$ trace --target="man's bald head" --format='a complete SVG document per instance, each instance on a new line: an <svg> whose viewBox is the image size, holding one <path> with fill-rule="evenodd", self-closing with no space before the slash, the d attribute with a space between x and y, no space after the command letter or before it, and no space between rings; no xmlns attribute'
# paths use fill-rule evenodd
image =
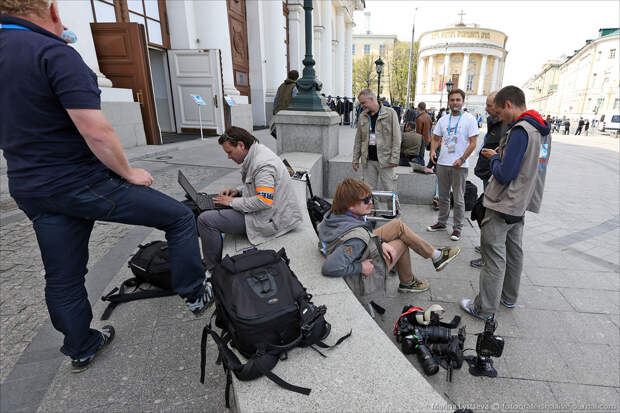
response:
<svg viewBox="0 0 620 413"><path fill-rule="evenodd" d="M494 99L497 94L497 91L493 91L487 96L485 109L488 114L492 116L497 116L497 113L495 109Z"/></svg>

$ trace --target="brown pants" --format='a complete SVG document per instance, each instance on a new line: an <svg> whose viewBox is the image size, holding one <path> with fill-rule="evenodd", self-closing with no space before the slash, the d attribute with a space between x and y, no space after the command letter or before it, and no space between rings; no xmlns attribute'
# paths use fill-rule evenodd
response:
<svg viewBox="0 0 620 413"><path fill-rule="evenodd" d="M388 265L388 270L391 270L396 264L400 282L410 282L415 278L411 268L411 261L409 247L419 255L426 259L431 258L434 251L433 246L416 234L401 221L398 219L390 222L376 229L373 233L385 241L396 250L396 257L392 262L385 260Z"/></svg>

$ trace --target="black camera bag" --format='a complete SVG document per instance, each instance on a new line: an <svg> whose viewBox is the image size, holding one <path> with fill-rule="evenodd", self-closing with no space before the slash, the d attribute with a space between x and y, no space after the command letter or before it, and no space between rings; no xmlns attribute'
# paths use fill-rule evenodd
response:
<svg viewBox="0 0 620 413"><path fill-rule="evenodd" d="M119 288L115 288L105 295L101 297L102 301L108 301L110 303L102 315L100 320L107 320L116 306L120 303L144 299L168 296L174 295L172 285L172 281L167 241L154 241L143 245L139 245L138 250L129 260L128 265L135 277L124 281ZM138 290L143 282L159 288L156 290ZM133 288L133 292L125 292L129 288Z"/></svg>
<svg viewBox="0 0 620 413"><path fill-rule="evenodd" d="M326 306L315 307L311 302L311 298L290 268L286 253L283 247L278 253L272 250L259 250L231 257L227 255L215 268L211 280L216 304L215 323L222 331L221 337L213 330L210 322L203 330L201 346L201 383L205 383L206 345L209 334L214 339L219 351L219 358L227 375L226 404L229 408L229 393L232 371L239 380L246 381L255 379L264 375L285 389L308 395L312 390L290 384L271 372L279 360L286 358L286 352L295 347L317 346L323 348L335 347L352 333L342 337L333 347L321 342L329 335L331 327L324 317ZM236 355L228 346L228 342L248 360L246 364L242 363Z"/></svg>

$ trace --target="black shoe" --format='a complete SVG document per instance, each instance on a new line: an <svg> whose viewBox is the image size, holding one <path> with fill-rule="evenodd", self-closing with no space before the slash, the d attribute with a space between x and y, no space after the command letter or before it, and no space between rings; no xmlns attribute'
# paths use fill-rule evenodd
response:
<svg viewBox="0 0 620 413"><path fill-rule="evenodd" d="M210 282L205 282L204 293L198 298L194 301L187 301L187 306L189 310L197 316L201 315L203 313L208 309L209 309L214 302L214 297L212 287Z"/></svg>
<svg viewBox="0 0 620 413"><path fill-rule="evenodd" d="M90 365L94 359L99 353L103 349L111 343L115 336L115 330L111 325L107 325L102 328L100 332L102 336L102 340L100 345L94 354L84 358L72 360L72 373L80 373L88 369Z"/></svg>

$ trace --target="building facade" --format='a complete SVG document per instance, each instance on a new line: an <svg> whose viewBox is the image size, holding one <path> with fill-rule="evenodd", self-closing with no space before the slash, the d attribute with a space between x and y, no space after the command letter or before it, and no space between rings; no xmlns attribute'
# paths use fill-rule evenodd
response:
<svg viewBox="0 0 620 413"><path fill-rule="evenodd" d="M620 28L604 28L599 30L599 37L593 40L587 40L585 45L576 51L572 56L566 57L552 64L545 64L540 72L531 77L524 86L529 107L538 111L542 114L578 120L581 116L585 119L602 121L614 114L620 114L620 64L618 56L620 49Z"/></svg>
<svg viewBox="0 0 620 413"><path fill-rule="evenodd" d="M398 40L396 35L384 35L368 33L364 34L354 34L353 39L352 58L355 60L369 58L374 62L377 58L381 57L385 65L383 69L383 73L381 79L381 83L382 97L387 95L386 91L390 91L390 81L389 77L392 52ZM355 94L360 91L354 91ZM373 70L375 66L372 64Z"/></svg>
<svg viewBox="0 0 620 413"><path fill-rule="evenodd" d="M305 16L302 0L270 1L223 0L198 1L183 0L59 0L59 6L63 24L75 32L80 40L74 46L97 75L102 94L103 108L114 120L132 106L139 105L147 143L161 144L161 133L195 132L201 129L221 134L227 125L234 124L248 128L267 126L272 118L273 103L278 86L286 79L287 71L296 69L302 74L305 51ZM363 0L313 0L313 52L316 63L315 70L326 94L351 95L352 73L351 57L353 12L364 8ZM128 125L126 118L123 125L113 124L120 135L124 135L122 126L135 129L136 125ZM198 102L192 95L200 95L203 105Z"/></svg>
<svg viewBox="0 0 620 413"><path fill-rule="evenodd" d="M415 103L424 101L428 108L434 108L447 107L447 96L446 83L451 81L454 88L458 87L466 92L465 106L470 113L484 113L485 101L489 92L498 89L502 86L505 61L507 54L506 46L507 36L501 31L479 27L474 25L460 23L447 28L425 32L420 36L419 44Z"/></svg>

